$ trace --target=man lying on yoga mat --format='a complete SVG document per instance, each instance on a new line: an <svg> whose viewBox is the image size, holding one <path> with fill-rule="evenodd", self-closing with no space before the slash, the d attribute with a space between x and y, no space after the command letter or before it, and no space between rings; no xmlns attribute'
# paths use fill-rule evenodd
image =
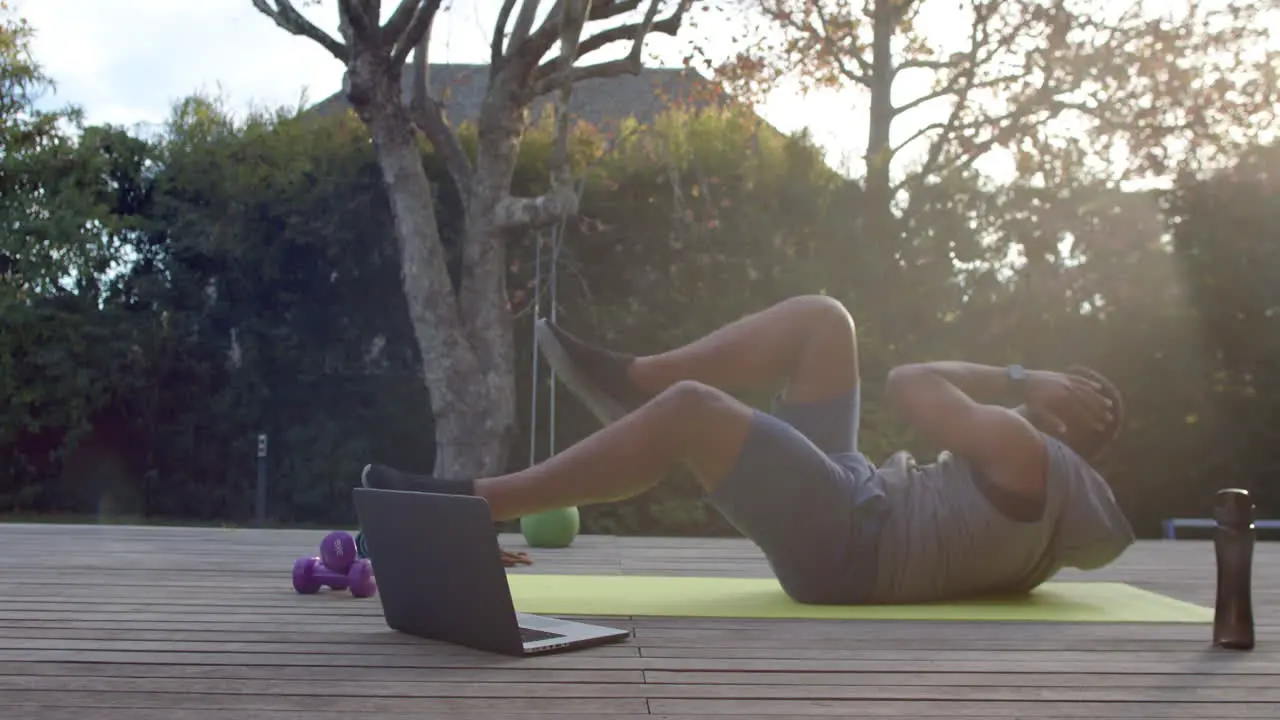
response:
<svg viewBox="0 0 1280 720"><path fill-rule="evenodd" d="M510 475L461 480L412 475L378 465L364 469L366 486L478 495L486 499L497 522L548 509L621 500L648 490L681 462L695 471L712 505L763 551L784 590L798 602L828 604L916 602L1031 590L1065 566L1091 570L1110 563L1133 542L1134 535L1107 485L1089 463L1116 437L1124 416L1120 396L1112 384L1087 368L1066 373L945 361L894 367L887 380L888 396L903 418L943 450L934 463L921 465L902 451L877 468L857 448L861 392L854 322L842 304L825 296L801 296L737 320L688 345L661 354L635 357L591 345L544 321L537 330L540 348L565 385L599 417L606 427L541 463ZM772 415L754 409L729 396L735 391L781 387ZM973 399L1017 395L1021 404L1012 410Z"/></svg>

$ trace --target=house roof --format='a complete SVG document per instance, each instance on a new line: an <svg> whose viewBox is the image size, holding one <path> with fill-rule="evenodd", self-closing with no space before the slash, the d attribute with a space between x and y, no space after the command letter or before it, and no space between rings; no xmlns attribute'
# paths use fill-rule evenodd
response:
<svg viewBox="0 0 1280 720"><path fill-rule="evenodd" d="M698 108L725 102L714 83L691 70L683 68L645 68L638 74L602 79L588 79L575 84L570 106L571 112L578 118L599 127L606 127L630 116L647 125L674 103L682 101ZM444 107L446 120L452 127L476 119L488 84L488 66L477 64L429 64L428 83L431 96L441 101ZM312 112L322 117L347 112L351 105L340 91L314 105ZM553 95L545 95L534 101L530 117L536 120L554 101ZM413 74L407 65L402 77L405 102L410 97Z"/></svg>

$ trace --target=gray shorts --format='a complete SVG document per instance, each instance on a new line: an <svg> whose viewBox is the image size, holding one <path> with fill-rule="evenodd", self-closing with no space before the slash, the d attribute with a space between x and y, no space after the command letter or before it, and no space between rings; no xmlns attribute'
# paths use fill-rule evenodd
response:
<svg viewBox="0 0 1280 720"><path fill-rule="evenodd" d="M813 604L850 604L864 602L873 590L877 569L877 545L885 495L878 485L873 465L857 449L860 409L860 386L848 393L821 403L801 405L776 401L772 414L756 411L747 440L732 468L707 499L745 536L761 548L783 588L795 601Z"/></svg>

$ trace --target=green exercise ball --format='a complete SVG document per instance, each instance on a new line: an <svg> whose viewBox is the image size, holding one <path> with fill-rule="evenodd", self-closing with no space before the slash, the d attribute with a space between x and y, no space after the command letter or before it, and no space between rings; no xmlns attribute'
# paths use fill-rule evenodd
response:
<svg viewBox="0 0 1280 720"><path fill-rule="evenodd" d="M561 548L568 547L576 537L580 528L580 515L577 507L566 507L523 516L520 521L521 532L529 546L540 548Z"/></svg>

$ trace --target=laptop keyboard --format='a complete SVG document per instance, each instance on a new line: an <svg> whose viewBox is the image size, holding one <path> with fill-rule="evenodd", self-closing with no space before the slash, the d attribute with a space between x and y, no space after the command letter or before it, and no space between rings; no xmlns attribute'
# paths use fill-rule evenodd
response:
<svg viewBox="0 0 1280 720"><path fill-rule="evenodd" d="M562 635L539 630L521 627L520 630L521 637L524 642L532 642L555 638L564 637Z"/></svg>

